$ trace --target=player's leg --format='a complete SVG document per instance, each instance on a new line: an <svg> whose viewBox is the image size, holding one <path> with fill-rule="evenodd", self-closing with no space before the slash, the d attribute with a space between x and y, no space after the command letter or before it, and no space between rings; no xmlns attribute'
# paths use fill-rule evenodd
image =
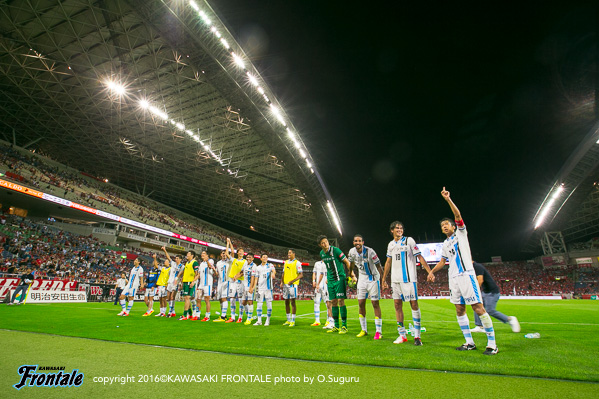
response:
<svg viewBox="0 0 599 399"><path fill-rule="evenodd" d="M263 292L258 292L257 299L257 304L256 308L257 316L257 322L253 325L262 325L262 315L263 305L265 293Z"/></svg>
<svg viewBox="0 0 599 399"><path fill-rule="evenodd" d="M119 299L122 310L118 315L121 316L126 312L126 298L127 290L124 290L120 296Z"/></svg>
<svg viewBox="0 0 599 399"><path fill-rule="evenodd" d="M266 319L265 326L269 326L270 324L270 320L272 313L272 303L273 299L271 290L270 292L269 290L266 294L265 298L267 306L267 314Z"/></svg>
<svg viewBox="0 0 599 399"><path fill-rule="evenodd" d="M337 292L337 297L339 300L339 312L341 319L341 323L342 325L339 332L343 334L347 332L347 308L345 304L345 300L347 297L347 279L342 279L338 281Z"/></svg>
<svg viewBox="0 0 599 399"><path fill-rule="evenodd" d="M374 339L377 340L382 338L382 317L380 305L379 301L381 297L380 281L376 281L373 285L372 290L376 290L375 292L369 291L375 317L375 327L376 331Z"/></svg>
<svg viewBox="0 0 599 399"><path fill-rule="evenodd" d="M211 309L210 294L208 289L207 288L205 293L204 291L204 301L206 305L205 316L202 320L203 321L209 321L210 319L211 313Z"/></svg>
<svg viewBox="0 0 599 399"><path fill-rule="evenodd" d="M461 351L477 349L472 337L469 325L469 320L466 311L466 304L463 292L464 286L462 276L457 276L449 279L450 298L450 302L455 305L458 323L465 339L465 343L456 349Z"/></svg>
<svg viewBox="0 0 599 399"><path fill-rule="evenodd" d="M327 314L328 326L326 326L327 328L333 326L334 326L334 322L332 308L332 302L331 300L327 298L326 303L327 309ZM327 289L327 296L328 298L328 287Z"/></svg>
<svg viewBox="0 0 599 399"><path fill-rule="evenodd" d="M321 294L319 289L316 289L314 295L314 312L315 320L313 324L310 325L312 326L319 326L320 324L320 306L322 294Z"/></svg>
<svg viewBox="0 0 599 399"><path fill-rule="evenodd" d="M421 314L417 300L410 301L412 313L412 318L414 325L414 345L419 346L423 346L420 338L421 332Z"/></svg>
<svg viewBox="0 0 599 399"><path fill-rule="evenodd" d="M361 330L357 337L362 337L367 335L367 330L366 307L366 300L368 297L368 293L367 286L364 282L364 279L360 278L358 282L357 288L357 292L359 311L359 319Z"/></svg>
<svg viewBox="0 0 599 399"><path fill-rule="evenodd" d="M472 308L479 317L482 323L488 338L487 346L484 354L493 355L497 353L497 347L495 338L495 334L492 321L490 316L485 309L482 303L475 303L477 304L472 304Z"/></svg>
<svg viewBox="0 0 599 399"><path fill-rule="evenodd" d="M404 324L403 302L401 298L401 294L396 295L400 298L396 298L395 292L396 294L396 289L394 289L394 305L396 316L397 329L399 337L393 342L399 344L407 341L407 333Z"/></svg>
<svg viewBox="0 0 599 399"><path fill-rule="evenodd" d="M128 300L127 307L124 315L127 316L128 316L130 312L134 302L134 297L136 290L137 289L133 289L129 291L129 295L131 295L127 298Z"/></svg>

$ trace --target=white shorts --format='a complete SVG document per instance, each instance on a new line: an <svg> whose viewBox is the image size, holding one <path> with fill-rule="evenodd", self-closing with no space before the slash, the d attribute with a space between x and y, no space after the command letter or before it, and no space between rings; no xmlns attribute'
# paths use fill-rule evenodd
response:
<svg viewBox="0 0 599 399"><path fill-rule="evenodd" d="M223 283L218 283L217 288L216 295L216 299L226 299L228 295L229 285L228 281Z"/></svg>
<svg viewBox="0 0 599 399"><path fill-rule="evenodd" d="M157 295L160 297L166 297L167 295L167 291L165 286L158 286L158 291Z"/></svg>
<svg viewBox="0 0 599 399"><path fill-rule="evenodd" d="M418 301L417 286L416 282L408 283L400 283L392 282L392 298L396 300L409 301Z"/></svg>
<svg viewBox="0 0 599 399"><path fill-rule="evenodd" d="M380 280L373 280L371 281L364 277L360 277L358 281L357 288L357 299L362 300L369 298L373 301L377 301L381 299Z"/></svg>
<svg viewBox="0 0 599 399"><path fill-rule="evenodd" d="M128 297L134 297L139 287L138 285L134 285L131 287L127 287L122 291L121 295Z"/></svg>
<svg viewBox="0 0 599 399"><path fill-rule="evenodd" d="M178 284L176 280L172 282L169 282L167 285L167 291L170 292L176 292L178 289Z"/></svg>
<svg viewBox="0 0 599 399"><path fill-rule="evenodd" d="M453 304L463 304L470 305L478 303L482 303L482 298L480 291L474 272L471 275L466 272L462 274L449 279L450 301Z"/></svg>
<svg viewBox="0 0 599 399"><path fill-rule="evenodd" d="M283 299L293 299L297 298L297 285L293 284L291 285L285 284L283 287Z"/></svg>
<svg viewBox="0 0 599 399"><path fill-rule="evenodd" d="M227 297L232 298L236 297L240 299L242 299L244 294L245 294L243 282L230 282L229 285L228 293Z"/></svg>
<svg viewBox="0 0 599 399"><path fill-rule="evenodd" d="M156 294L156 287L151 287L153 288L146 288L145 292L145 296L154 297Z"/></svg>
<svg viewBox="0 0 599 399"><path fill-rule="evenodd" d="M257 296L257 298L256 296L258 302L271 301L273 300L272 290L267 290L265 291L258 291Z"/></svg>
<svg viewBox="0 0 599 399"><path fill-rule="evenodd" d="M213 288L212 286L197 286L196 291L196 299L204 299L204 297L211 297Z"/></svg>
<svg viewBox="0 0 599 399"><path fill-rule="evenodd" d="M249 291L249 287L245 286L244 287L244 294L241 298L241 300L248 301L254 301L255 299L255 289L253 293Z"/></svg>
<svg viewBox="0 0 599 399"><path fill-rule="evenodd" d="M314 300L315 302L320 303L321 301L328 302L330 301L329 296L328 289L327 285L320 287L316 290L315 289Z"/></svg>

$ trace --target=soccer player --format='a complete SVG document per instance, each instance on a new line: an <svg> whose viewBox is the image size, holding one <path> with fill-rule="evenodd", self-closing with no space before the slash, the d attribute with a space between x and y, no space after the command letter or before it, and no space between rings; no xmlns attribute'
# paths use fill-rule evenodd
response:
<svg viewBox="0 0 599 399"><path fill-rule="evenodd" d="M345 299L347 298L346 289L347 280L345 268L348 270L353 281L357 281L355 274L351 269L350 262L342 251L338 248L330 245L326 236L322 235L318 237L318 244L321 249L320 254L322 260L325 264L327 269L327 280L329 297L332 303L332 311L335 327L327 331L327 333L336 332L340 334L345 334L348 332L347 327L347 309L345 305ZM339 319L341 314L342 326L340 326Z"/></svg>
<svg viewBox="0 0 599 399"><path fill-rule="evenodd" d="M139 288L144 286L143 273L143 268L138 257L134 261L134 266L131 270L129 280L125 289L121 294L120 298L120 302L122 310L117 316L129 316L129 313L133 305L134 300L134 296L136 292Z"/></svg>
<svg viewBox="0 0 599 399"><path fill-rule="evenodd" d="M262 318L263 302L266 301L267 307L267 312L266 319L264 326L270 326L270 318L272 313L273 287L273 280L276 274L275 266L268 262L268 255L264 254L261 257L261 264L253 268L252 275L252 281L250 289L252 293L256 286L258 287L257 298L257 316L258 320L253 326L258 326L262 325Z"/></svg>
<svg viewBox="0 0 599 399"><path fill-rule="evenodd" d="M421 314L418 303L416 259L418 259L427 272L432 271L417 246L413 238L403 236L404 231L404 227L402 223L398 221L393 221L390 226L390 232L394 239L388 244L387 253L387 259L385 265L383 276L383 287L385 290L388 286L386 279L391 268L391 275L392 293L396 314L397 325L399 336L394 342L396 344L407 342L407 333L404 324L403 301L409 301L412 311L412 317L414 324L414 346L422 346L422 342L420 337L421 329Z"/></svg>
<svg viewBox="0 0 599 399"><path fill-rule="evenodd" d="M217 262L216 266L218 278L217 289L217 299L219 299L221 306L221 310L220 317L214 318L214 322L226 322L226 317L228 305L228 298L229 283L228 272L230 268L232 260L230 254L229 242L227 244L226 250L221 251L221 259Z"/></svg>
<svg viewBox="0 0 599 399"><path fill-rule="evenodd" d="M201 316L201 299L203 299L206 304L206 310L205 317L201 321L205 322L210 321L211 304L210 302L213 286L213 275L216 271L213 260L209 258L207 251L203 250L201 254L202 261L199 268L199 272L196 277L197 281L197 287L196 294L198 309L195 317L200 318Z"/></svg>
<svg viewBox="0 0 599 399"><path fill-rule="evenodd" d="M160 309L159 313L154 317L166 317L167 301L167 286L171 267L168 259L165 259L164 265L162 266L159 265L157 259L157 255L153 253L154 263L154 267L160 271L156 284L157 288L157 294L159 298L160 304Z"/></svg>
<svg viewBox="0 0 599 399"><path fill-rule="evenodd" d="M156 260L154 258L154 263L155 263L148 273L147 282L145 293L144 301L147 307L147 311L142 316L150 316L154 311L153 307L154 299L156 292L156 285L159 273L158 269L155 268L156 264Z"/></svg>
<svg viewBox="0 0 599 399"><path fill-rule="evenodd" d="M327 310L327 320L323 328L333 328L334 324L332 317L331 302L329 298L328 293L326 265L321 260L314 263L312 277L314 292L314 308L315 322L310 326L320 326L320 303L324 300Z"/></svg>
<svg viewBox="0 0 599 399"><path fill-rule="evenodd" d="M196 259L196 253L193 251L189 251L186 256L187 261L183 269L179 273L178 277L183 283L181 291L181 294L184 298L184 311L183 316L179 318L180 321L192 319L191 302L191 298L195 297L196 281L196 276L199 270L199 265Z"/></svg>
<svg viewBox="0 0 599 399"><path fill-rule="evenodd" d="M295 258L295 250L289 248L288 253L288 260L285 261L283 275L281 282L281 287L283 287L283 297L285 301L285 304L287 320L283 325L291 327L295 326L296 309L297 287L299 285L299 281L303 276L301 262Z"/></svg>
<svg viewBox="0 0 599 399"><path fill-rule="evenodd" d="M500 298L500 290L490 273L481 263L473 262L476 278L482 294L483 305L489 315L504 323L508 323L514 333L520 332L520 325L517 318L514 316L507 316L496 309L497 303ZM474 312L475 323L476 327L470 331L473 332L485 332L482 326L482 323L478 315Z"/></svg>
<svg viewBox="0 0 599 399"><path fill-rule="evenodd" d="M179 283L178 278L180 272L184 267L181 256L177 255L176 254L174 262L164 247L161 247L165 254L170 265L170 269L168 281L167 286L167 299L169 306L169 312L167 317L175 317L176 315L174 306Z"/></svg>
<svg viewBox="0 0 599 399"><path fill-rule="evenodd" d="M434 281L434 273L442 268L445 264L449 263L448 276L449 274L450 302L455 305L459 325L466 341L463 345L455 348L460 351L476 350L476 346L472 338L466 309L466 305L471 305L474 312L478 315L487 334L488 340L484 355L494 355L498 352L492 320L481 302L481 294L476 280L466 228L459 210L450 197L450 193L443 187L441 194L450 207L454 216L454 220L447 218L442 219L440 223L442 231L447 237L443 244L441 260L431 271L427 277L428 281Z"/></svg>
<svg viewBox="0 0 599 399"><path fill-rule="evenodd" d="M243 248L237 248L237 258L233 259L228 276L230 280L228 296L230 301L231 313L231 318L225 322L227 323L231 323L235 322L236 316L236 310L235 301L239 302L239 300L244 296L244 286L243 282L244 276L243 270L245 265L248 262L244 258L244 252ZM241 304L240 305L240 316L236 323L241 323L242 319L241 317L242 313ZM230 246L231 250L234 251L233 245L228 237L227 242Z"/></svg>
<svg viewBox="0 0 599 399"><path fill-rule="evenodd" d="M367 335L366 303L366 299L370 297L375 316L375 333L374 340L380 340L382 337L382 324L381 311L379 303L381 296L381 291L380 278L382 274L382 269L380 264L380 260L374 250L364 245L363 237L359 234L355 234L353 241L354 247L349 250L348 257L351 267L356 266L359 272L358 276L357 292L359 308L359 318L361 330L357 337L362 337Z"/></svg>
<svg viewBox="0 0 599 399"><path fill-rule="evenodd" d="M253 306L254 296L254 291L252 285L252 271L255 266L254 261L254 254L248 253L246 257L246 264L243 269L244 277L244 295L242 299L242 308L245 309L246 315L246 320L243 325L250 325L252 319L254 304ZM242 314L240 311L240 318Z"/></svg>

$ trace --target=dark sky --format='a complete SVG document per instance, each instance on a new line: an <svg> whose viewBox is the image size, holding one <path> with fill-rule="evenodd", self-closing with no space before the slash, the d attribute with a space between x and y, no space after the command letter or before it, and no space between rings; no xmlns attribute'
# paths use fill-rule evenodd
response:
<svg viewBox="0 0 599 399"><path fill-rule="evenodd" d="M354 2L299 0L274 1L221 0L214 7L281 102L311 154L337 206L344 228L343 249L348 251L352 233L363 233L366 243L383 255L390 237L387 228L394 219L404 222L406 233L421 242L442 241L438 220L452 214L439 193L446 185L468 225L473 257L486 263L495 254L508 259L524 259L531 256L518 251L531 229L534 214L567 157L588 131L594 116L594 102L598 11L596 4L564 2L561 6L542 3L525 5L485 4L474 8L443 3L423 6L394 1Z"/></svg>

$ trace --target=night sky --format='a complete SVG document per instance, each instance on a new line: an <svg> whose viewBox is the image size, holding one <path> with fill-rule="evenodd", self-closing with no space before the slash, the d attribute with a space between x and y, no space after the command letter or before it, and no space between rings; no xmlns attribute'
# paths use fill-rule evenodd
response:
<svg viewBox="0 0 599 399"><path fill-rule="evenodd" d="M476 8L440 3L436 6L383 1L369 3L302 0L271 1L221 0L211 3L282 104L310 152L336 204L344 229L341 248L348 251L354 233L362 233L367 244L384 256L389 237L389 223L398 219L418 242L443 241L438 220L452 214L439 192L446 186L460 210L468 228L473 255L478 261L489 262L491 256L500 255L506 260L527 259L533 255L518 252L532 229L532 218L566 159L591 127L594 114L598 4L565 2L561 6L486 4Z"/></svg>

